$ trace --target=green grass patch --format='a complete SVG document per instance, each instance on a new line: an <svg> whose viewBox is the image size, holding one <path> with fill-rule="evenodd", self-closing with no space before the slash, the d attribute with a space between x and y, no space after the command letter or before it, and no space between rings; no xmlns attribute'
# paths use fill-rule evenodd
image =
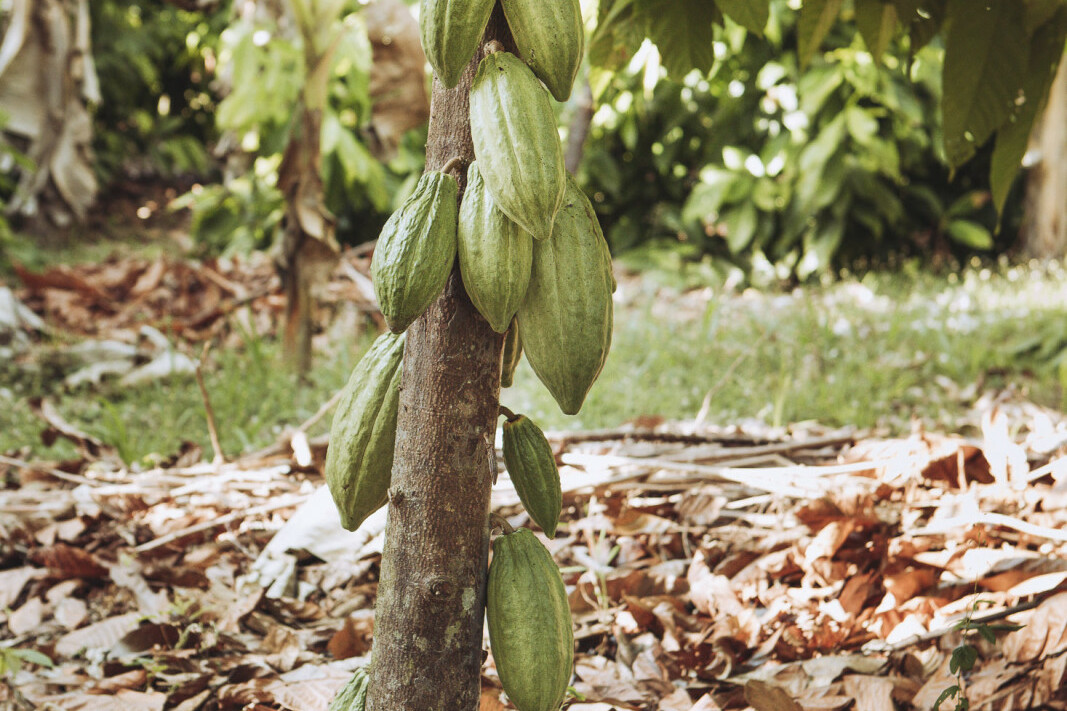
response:
<svg viewBox="0 0 1067 711"><path fill-rule="evenodd" d="M1012 385L1038 404L1062 407L1061 362L1067 346L1067 276L1056 264L1046 268L973 268L947 278L923 274L880 274L792 291L727 293L717 288L680 290L676 276L660 280L654 272L640 279L624 279L619 287L614 344L607 365L578 417L564 417L524 361L517 372L515 386L503 392L502 401L514 410L527 413L547 429L612 427L642 414L693 419L707 400L707 423L726 425L752 418L775 425L812 419L833 426L883 427L905 433L916 418L932 429L961 430L976 399L988 389ZM63 391L61 374L39 363L34 368L10 364L0 368L0 452L30 447L32 455L59 459L74 453L66 444L47 449L39 442L42 425L30 413L24 399L32 395L48 395L67 420L117 447L127 462L173 453L187 439L210 451L203 404L193 377L173 378L133 389L112 385ZM342 385L370 337L349 345L336 344L316 358L315 369L303 384L286 372L273 338L247 339L243 348L214 351L205 374L225 454L232 456L270 444L284 428L305 420ZM328 416L316 431L328 429Z"/></svg>

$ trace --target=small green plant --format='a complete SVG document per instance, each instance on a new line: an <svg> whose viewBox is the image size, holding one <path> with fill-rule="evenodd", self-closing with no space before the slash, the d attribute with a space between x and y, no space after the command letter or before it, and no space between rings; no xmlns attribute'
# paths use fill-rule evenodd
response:
<svg viewBox="0 0 1067 711"><path fill-rule="evenodd" d="M974 620L974 615L981 605L993 605L992 601L976 599L965 617L953 627L964 635L958 646L953 649L948 669L956 678L956 683L943 690L935 703L934 710L938 711L943 703L951 699L956 700L952 711L970 711L970 702L965 693L965 674L973 670L979 656L978 648L967 641L975 633L990 644L995 644L997 631L1014 631L1022 628L1022 625L1008 624L992 624Z"/></svg>
<svg viewBox="0 0 1067 711"><path fill-rule="evenodd" d="M1 647L0 652L0 677L13 677L20 671L23 664L28 663L50 668L54 665L51 659L46 655L36 650L12 647Z"/></svg>

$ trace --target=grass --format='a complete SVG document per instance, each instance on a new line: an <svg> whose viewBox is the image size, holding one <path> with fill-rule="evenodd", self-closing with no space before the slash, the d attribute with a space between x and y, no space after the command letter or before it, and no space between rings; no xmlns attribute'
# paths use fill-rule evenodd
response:
<svg viewBox="0 0 1067 711"><path fill-rule="evenodd" d="M854 425L906 432L915 418L930 428L960 430L975 399L989 388L1013 386L1041 405L1063 406L1059 358L1067 347L1067 274L1057 265L1039 269L1022 267L972 268L946 278L923 273L877 274L799 290L731 293L720 288L679 289L676 274L653 271L638 279L623 279L616 297L616 327L611 358L578 417L563 416L524 361L516 374L516 386L503 392L502 401L512 409L527 413L547 429L612 427L643 414L693 419L707 398L707 422L726 425L752 418L775 425L814 419L830 426ZM61 392L57 373L39 364L32 367L0 366L0 452L29 448L31 455L57 459L73 455L68 444L47 448L39 442L42 425L30 414L25 397L47 394L70 422L116 446L128 462L176 452L182 441L194 441L210 453L201 396L192 377L174 378L138 388L104 387ZM243 348L214 352L206 377L225 453L231 456L272 443L283 428L306 419L343 383L368 339L320 353L308 382L302 384L284 373L277 345L271 338L248 338Z"/></svg>

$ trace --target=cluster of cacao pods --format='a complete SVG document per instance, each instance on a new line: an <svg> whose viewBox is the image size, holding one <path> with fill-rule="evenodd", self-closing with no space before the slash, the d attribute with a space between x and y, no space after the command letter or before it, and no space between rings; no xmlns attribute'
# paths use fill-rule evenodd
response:
<svg viewBox="0 0 1067 711"><path fill-rule="evenodd" d="M562 577L549 552L528 529L513 530L505 524L505 533L494 541L487 586L486 613L490 643L501 684L518 711L556 711L563 701L573 667L573 633L568 601ZM508 418L503 427L503 450L506 466L521 501L532 519L551 537L555 535L562 504L560 477L551 447L540 428L530 419L501 408Z"/></svg>
<svg viewBox="0 0 1067 711"><path fill-rule="evenodd" d="M604 364L611 342L614 282L608 248L592 205L565 168L551 97L566 102L583 57L584 31L579 0L500 0L517 52L509 53L499 42L481 43L497 0L421 0L420 25L424 49L440 83L454 88L478 52L482 52L469 92L470 119L475 158L467 167L461 203L456 159L421 177L413 192L384 226L371 262L375 293L390 332L380 337L356 367L342 395L332 426L325 475L345 527L352 531L387 500L392 467L405 331L441 294L456 263L470 301L495 332L505 334L500 385L509 387L522 354L566 414L577 414ZM563 701L573 665L573 635L565 586L550 553L530 530L508 530L495 540L489 573L486 608L490 640L502 685L519 711L555 711ZM528 418L505 411L503 447L506 466L525 509L550 538L555 534L561 510L561 486L553 452L541 429ZM364 699L365 680L353 679L352 694Z"/></svg>
<svg viewBox="0 0 1067 711"><path fill-rule="evenodd" d="M508 385L522 353L566 414L576 414L605 362L611 339L613 277L608 249L591 203L566 171L550 94L562 102L568 98L582 58L584 34L579 0L500 0L519 55L508 52L497 42L488 43L472 82L469 99L475 158L467 167L462 204L456 207L459 184L452 174L459 162L450 160L443 170L424 173L413 193L384 225L371 265L378 302L390 330L400 334L439 296L458 258L463 285L474 306L496 332L509 334L501 382ZM446 87L454 87L478 51L496 0L423 0L419 18L424 48L438 78Z"/></svg>

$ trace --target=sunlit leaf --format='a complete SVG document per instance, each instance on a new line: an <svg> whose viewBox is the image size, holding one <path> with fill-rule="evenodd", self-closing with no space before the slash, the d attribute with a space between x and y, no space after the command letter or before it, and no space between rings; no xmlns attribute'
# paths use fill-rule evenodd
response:
<svg viewBox="0 0 1067 711"><path fill-rule="evenodd" d="M896 6L885 0L855 0L855 19L857 27L866 45L876 62L881 62L882 57L887 50L898 26Z"/></svg>
<svg viewBox="0 0 1067 711"><path fill-rule="evenodd" d="M1029 42L1024 29L1022 8L1016 0L991 0L977 4L970 0L950 0L949 13L952 22L948 36L943 74L944 95L942 100L945 150L950 167L956 168L966 162L987 139L1009 118L1025 82L1029 53Z"/></svg>
<svg viewBox="0 0 1067 711"><path fill-rule="evenodd" d="M762 35L769 17L769 0L714 0L719 8L726 16L754 33Z"/></svg>
<svg viewBox="0 0 1067 711"><path fill-rule="evenodd" d="M714 60L713 39L713 23L722 18L715 4L706 0L635 0L637 10L647 23L647 35L656 45L660 53L663 65L674 80L679 80L692 70L710 71Z"/></svg>
<svg viewBox="0 0 1067 711"><path fill-rule="evenodd" d="M999 214L1002 210L1025 153L1034 122L1043 109L1063 51L1064 42L1067 37L1067 8L1063 8L1054 19L1041 26L1035 31L1031 40L1029 60L1020 103L1014 116L998 130L990 170L990 181L994 204Z"/></svg>
<svg viewBox="0 0 1067 711"><path fill-rule="evenodd" d="M993 247L993 238L989 231L984 227L974 222L966 220L955 220L949 223L946 232L953 241L968 247L979 250L987 250Z"/></svg>
<svg viewBox="0 0 1067 711"><path fill-rule="evenodd" d="M798 34L798 51L801 67L806 66L810 61L837 19L843 4L843 0L805 0L800 10L797 30Z"/></svg>

